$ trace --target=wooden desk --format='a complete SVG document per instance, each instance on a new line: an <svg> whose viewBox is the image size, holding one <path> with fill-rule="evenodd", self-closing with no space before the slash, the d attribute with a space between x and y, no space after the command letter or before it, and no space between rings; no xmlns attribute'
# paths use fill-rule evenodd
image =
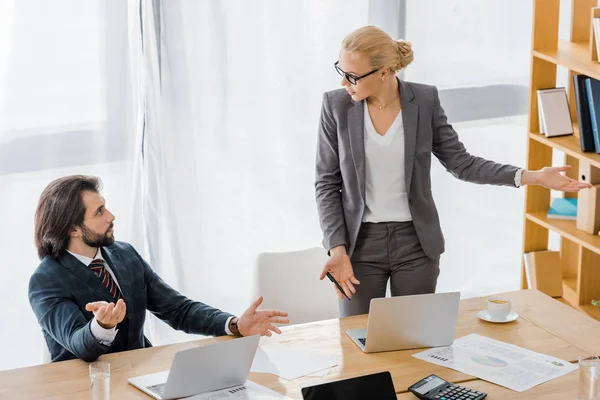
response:
<svg viewBox="0 0 600 400"><path fill-rule="evenodd" d="M496 398L526 398L536 390L546 391L553 396L559 388L573 389L571 384L577 385L576 374L553 381L521 394L484 382L465 374L416 359L412 355L422 350L411 350L371 354L363 354L345 334L345 330L366 326L367 316L362 316L318 322L282 328L284 333L278 337L261 339L261 343L276 342L283 344L333 353L340 355L340 364L325 378L305 377L290 382L272 375L251 373L250 379L295 399L301 399L300 388L318 382L350 377L387 370L391 372L399 399L415 398L409 393L405 393L408 386L425 376L434 373L449 381L467 386L475 385ZM539 292L529 290L507 293L521 317L517 321L507 324L492 324L479 320L475 314L485 306L485 300L481 298L462 300L457 324L456 338L472 332L574 362L580 356L600 354L600 344L595 342L600 335L600 323ZM0 399L81 399L88 397L88 364L79 360L63 362L0 372ZM151 399L127 383L128 378L168 369L175 351L230 339L223 337L181 343L102 356L100 360L109 362L111 366L111 399Z"/></svg>

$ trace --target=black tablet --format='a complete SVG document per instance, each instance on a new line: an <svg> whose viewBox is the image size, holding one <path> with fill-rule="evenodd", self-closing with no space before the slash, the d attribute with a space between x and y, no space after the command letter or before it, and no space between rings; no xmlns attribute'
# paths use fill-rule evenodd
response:
<svg viewBox="0 0 600 400"><path fill-rule="evenodd" d="M388 371L378 373L325 383L317 385L302 388L303 400L362 400L368 399L379 400L396 400L397 396L394 387L391 375Z"/></svg>

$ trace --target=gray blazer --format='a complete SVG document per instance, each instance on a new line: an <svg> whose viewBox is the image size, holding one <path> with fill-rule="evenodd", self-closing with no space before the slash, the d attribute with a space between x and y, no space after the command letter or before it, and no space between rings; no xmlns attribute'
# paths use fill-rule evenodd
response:
<svg viewBox="0 0 600 400"><path fill-rule="evenodd" d="M444 240L436 207L432 196L430 174L432 152L447 170L461 180L481 184L503 185L515 187L514 180L518 167L500 164L469 154L459 139L440 104L437 87L398 80L405 137L405 163L398 168L404 168L410 210L415 228L425 254L432 259L437 259L444 250ZM316 162L316 199L323 236L323 245L328 250L339 245L346 245L348 254L352 257L365 208L365 163L363 102L354 102L344 88L324 93L320 121Z"/></svg>

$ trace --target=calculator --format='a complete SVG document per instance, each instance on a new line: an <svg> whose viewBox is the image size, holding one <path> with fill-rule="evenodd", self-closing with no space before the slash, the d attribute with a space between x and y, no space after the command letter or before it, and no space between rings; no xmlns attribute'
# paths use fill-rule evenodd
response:
<svg viewBox="0 0 600 400"><path fill-rule="evenodd" d="M456 385L446 381L435 375L430 375L409 387L408 390L422 400L480 400L486 398L487 394L479 391Z"/></svg>

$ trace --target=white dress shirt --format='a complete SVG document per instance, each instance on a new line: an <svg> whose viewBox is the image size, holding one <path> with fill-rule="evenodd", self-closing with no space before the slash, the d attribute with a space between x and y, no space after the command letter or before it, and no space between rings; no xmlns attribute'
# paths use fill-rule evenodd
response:
<svg viewBox="0 0 600 400"><path fill-rule="evenodd" d="M94 316L94 318L90 326L91 332L94 338L100 343L107 346L110 346L114 340L119 330L115 327L108 329L101 327ZM102 255L101 249L99 248L95 257L93 258L73 253L67 250L72 255L85 265L89 267L93 260L100 259L104 260L104 266L111 276L117 286L121 289L115 275ZM227 335L233 335L229 328L229 323L233 317L229 317L226 322L225 329Z"/></svg>

